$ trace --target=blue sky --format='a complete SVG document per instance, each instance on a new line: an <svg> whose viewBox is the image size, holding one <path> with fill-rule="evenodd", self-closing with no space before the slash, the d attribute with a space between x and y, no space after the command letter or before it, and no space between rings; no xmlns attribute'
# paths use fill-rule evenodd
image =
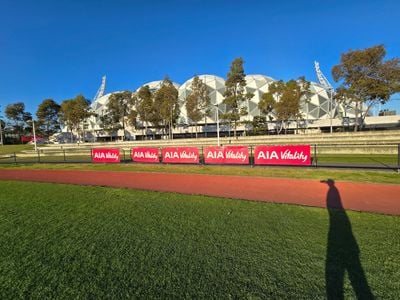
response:
<svg viewBox="0 0 400 300"><path fill-rule="evenodd" d="M350 49L360 49L383 43L387 50L387 58L400 57L400 1L264 1L260 0L200 1L180 1L66 0L49 1L45 0L0 0L0 105L3 112L6 105L18 101L25 102L27 110L34 113L39 103L46 98L52 98L60 103L81 93L91 100L95 94L103 75L107 75L106 92L121 90L134 90L146 82L162 79L167 74L175 82L182 83L196 74L214 74L225 78L232 60L240 55L245 61L245 73L250 74L263 74L278 79L288 80L304 75L308 80L317 81L313 61L318 60L323 71L334 86L330 70L340 59L340 54ZM395 108L400 115L400 100L394 100L383 108Z"/></svg>

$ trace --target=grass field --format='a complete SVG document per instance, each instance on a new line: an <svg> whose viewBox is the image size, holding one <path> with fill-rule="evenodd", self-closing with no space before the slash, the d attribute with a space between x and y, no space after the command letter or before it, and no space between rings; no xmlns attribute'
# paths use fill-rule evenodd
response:
<svg viewBox="0 0 400 300"><path fill-rule="evenodd" d="M19 152L27 150L34 150L34 145L28 144L20 144L16 145L0 145L0 155L7 154L19 153Z"/></svg>
<svg viewBox="0 0 400 300"><path fill-rule="evenodd" d="M326 297L325 279L327 266L329 278L343 278L338 267L339 261L332 263L332 255L339 253L350 259L347 268L349 274L355 270L359 251L354 252L354 242L338 243L347 235L353 235L359 250L361 265L370 289L376 298L398 299L400 295L400 217L353 212L329 211L322 209L173 194L119 189L5 181L0 182L0 299L29 298L170 298L250 298L305 299ZM353 287L360 288L345 275L343 293L346 299L355 297ZM352 227L334 226L333 220L343 220L348 217Z"/></svg>
<svg viewBox="0 0 400 300"><path fill-rule="evenodd" d="M90 170L113 171L144 172L159 172L189 174L187 173L202 174L248 176L275 177L322 180L320 178L332 178L336 180L341 180L359 182L384 183L400 184L400 178L399 173L391 171L375 171L334 169L320 168L304 168L282 167L260 167L240 166L223 166L201 165L179 165L157 164L139 164L135 163L119 164L87 164L81 163L75 164L71 163L61 164L8 164L0 165L0 169L36 169L74 170Z"/></svg>

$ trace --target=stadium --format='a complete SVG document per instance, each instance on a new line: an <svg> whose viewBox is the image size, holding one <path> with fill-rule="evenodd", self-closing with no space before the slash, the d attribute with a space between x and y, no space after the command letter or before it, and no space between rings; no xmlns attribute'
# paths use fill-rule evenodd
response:
<svg viewBox="0 0 400 300"><path fill-rule="evenodd" d="M329 129L330 124L337 128L343 126L343 120L347 120L348 127L354 121L356 110L354 105L343 105L334 101L330 86L310 81L310 96L301 100L301 122L290 122L289 128L300 128L319 131ZM215 75L206 74L197 76L206 84L211 103L209 115L197 124L200 136L212 136L216 134L217 115L226 113L226 106L223 102L225 87L225 79ZM247 111L247 115L241 117L241 121L252 122L256 116L265 116L270 122L269 129L274 133L276 125L276 118L273 112L267 116L261 113L258 106L263 94L268 92L269 86L276 80L268 76L256 74L245 76L246 83L245 92L254 94L252 99L243 104ZM90 140L106 140L110 138L122 138L122 130L112 133L104 131L101 125L100 118L107 114L107 105L110 97L113 93L104 94L105 86L105 76L102 84L91 106L94 116L90 117L85 124L86 138ZM185 105L187 96L190 95L193 77L181 84L173 82L179 94L180 115L173 133L175 138L184 137L189 137L193 131L194 125L188 117ZM138 129L127 127L125 134L129 140L143 139L143 130L139 128L145 126L139 122ZM137 91L143 86L148 86L153 93L161 87L162 80L145 83L133 90ZM161 131L150 126L146 135L150 135L157 139L162 137ZM225 135L230 135L231 127L221 121L220 134ZM238 129L239 134L245 135L250 126L241 125Z"/></svg>

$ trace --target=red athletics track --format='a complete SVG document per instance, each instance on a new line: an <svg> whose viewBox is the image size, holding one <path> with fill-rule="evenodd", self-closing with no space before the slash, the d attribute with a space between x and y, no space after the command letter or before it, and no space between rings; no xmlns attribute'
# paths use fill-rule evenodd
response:
<svg viewBox="0 0 400 300"><path fill-rule="evenodd" d="M60 170L4 170L0 170L0 180L18 180L86 185L97 185L115 187L131 188L147 190L175 192L186 194L197 194L230 198L270 202L295 204L320 207L326 207L328 185L315 180L306 180L275 178L231 176L187 174L155 173L119 172L105 171L82 171ZM400 185L388 184L375 184L344 182L337 182L335 185L343 206L346 209L361 211L375 212L387 214L400 215Z"/></svg>

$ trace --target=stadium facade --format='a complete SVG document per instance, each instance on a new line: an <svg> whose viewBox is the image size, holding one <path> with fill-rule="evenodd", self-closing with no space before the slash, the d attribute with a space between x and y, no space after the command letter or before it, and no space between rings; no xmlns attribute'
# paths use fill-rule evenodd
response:
<svg viewBox="0 0 400 300"><path fill-rule="evenodd" d="M320 128L319 122L323 122L327 120L343 117L355 118L355 108L351 105L344 106L336 102L332 99L331 90L319 83L311 82L310 89L310 94L308 99L302 99L301 104L301 113L303 117L301 123L301 127L314 128ZM212 134L216 132L217 112L221 114L226 112L226 107L223 103L225 88L225 80L218 76L205 74L197 76L206 84L211 101L210 110L210 115L198 124L199 133L205 135L208 133ZM241 117L241 121L251 121L257 116L264 116L258 108L258 104L262 98L262 95L268 91L270 85L277 80L264 75L247 75L245 91L253 94L253 98L243 104L247 109L248 114ZM123 134L121 130L114 133L105 132L101 127L100 117L107 114L107 106L110 96L114 93L109 93L96 99L90 106L96 115L87 120L85 127L86 133L90 136L90 140L105 139L112 136L121 138ZM179 95L180 115L174 133L176 135L186 135L193 131L193 124L188 118L185 105L187 96L191 93L192 77L181 85L177 83L173 83L178 90ZM143 138L143 134L155 136L161 136L161 131L150 126L148 133L143 133L143 129L137 129L130 127L126 128L126 134L129 139ZM136 89L136 93L143 86L148 86L152 92L157 91L161 86L163 80L146 83ZM267 117L273 126L276 119L273 112ZM231 131L228 125L221 124L221 131ZM238 128L240 133L246 132L246 128L243 125Z"/></svg>

